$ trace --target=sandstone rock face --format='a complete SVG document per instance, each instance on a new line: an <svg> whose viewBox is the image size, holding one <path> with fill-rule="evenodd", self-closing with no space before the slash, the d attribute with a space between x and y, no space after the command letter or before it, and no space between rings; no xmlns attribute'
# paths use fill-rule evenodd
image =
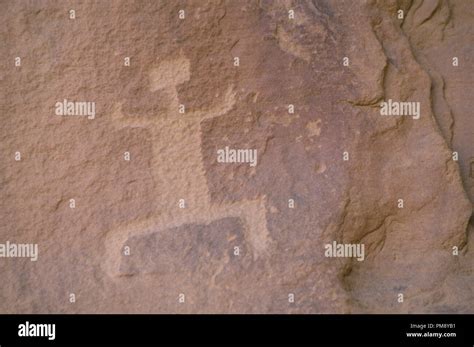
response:
<svg viewBox="0 0 474 347"><path fill-rule="evenodd" d="M248 1L19 1L2 1L0 41L1 80L0 243L38 244L38 261L3 254L0 260L0 313L438 313L455 312L474 313L474 224L469 224L474 198L474 135L472 81L474 3L470 0L380 1ZM381 115L382 101L419 102L420 117ZM95 103L95 115L60 115L57 105L65 100ZM216 154L225 149L256 150L255 162L222 163ZM334 244L364 245L364 258L328 256L326 246Z"/></svg>

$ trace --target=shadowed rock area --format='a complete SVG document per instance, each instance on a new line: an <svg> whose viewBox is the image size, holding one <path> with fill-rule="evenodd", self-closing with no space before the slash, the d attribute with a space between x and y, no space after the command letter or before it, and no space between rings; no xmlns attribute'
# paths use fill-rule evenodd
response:
<svg viewBox="0 0 474 347"><path fill-rule="evenodd" d="M293 0L272 1L10 1L0 1L1 122L0 137L0 242L38 244L38 261L0 256L0 313L474 313L474 270L472 206L474 199L474 136L472 78L474 4L471 0L379 1ZM57 115L57 103L65 100L95 102L95 117ZM419 119L411 115L383 116L380 105L388 100L419 103ZM257 151L256 166L245 162L220 162L217 153L225 148ZM364 245L364 260L348 256L328 257L325 246L334 243Z"/></svg>

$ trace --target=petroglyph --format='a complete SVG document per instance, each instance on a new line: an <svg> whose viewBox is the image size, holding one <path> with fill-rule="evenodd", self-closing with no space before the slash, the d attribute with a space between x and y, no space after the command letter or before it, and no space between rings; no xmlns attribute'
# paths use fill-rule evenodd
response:
<svg viewBox="0 0 474 347"><path fill-rule="evenodd" d="M278 40L278 43L281 48L285 52L303 60L308 63L310 62L311 58L311 54L302 46L296 43L290 36L283 28L279 26L276 31L276 36Z"/></svg>
<svg viewBox="0 0 474 347"><path fill-rule="evenodd" d="M315 136L319 137L321 133L321 119L319 119L315 121L308 122L306 127L308 131L309 135L309 137L313 137Z"/></svg>
<svg viewBox="0 0 474 347"><path fill-rule="evenodd" d="M38 245L38 261L0 257L0 312L9 314L78 313L240 314L319 313L474 313L473 237L474 161L472 107L473 1L333 1L97 1L73 2L17 0L1 3L2 73L0 191L0 240ZM325 245L331 244L365 245L364 261L343 257L325 257ZM381 115L381 102L420 103L411 109ZM219 161L218 150L230 154ZM398 302L397 294L404 294L404 303Z"/></svg>
<svg viewBox="0 0 474 347"><path fill-rule="evenodd" d="M231 85L224 94L222 101L208 110L199 110L192 112L179 113L180 102L177 90L178 85L190 80L190 61L183 56L171 61L164 61L157 67L151 70L149 76L149 90L166 96L167 106L166 112L158 114L155 118L126 117L118 110L121 106L117 104L113 117L118 127L140 127L149 129L152 137L153 155L151 166L153 179L162 204L152 218L134 222L121 229L108 232L106 240L106 267L109 274L120 275L120 262L122 249L127 239L150 233L167 233L171 229L187 224L200 224L207 225L213 221L229 217L241 218L245 229L245 239L249 243L254 259L264 253L270 240L266 224L265 196L255 200L241 201L229 204L217 205L212 204L202 161L201 144L201 124L203 120L224 115L235 106L235 93ZM178 203L180 199L184 200L184 208L179 208Z"/></svg>

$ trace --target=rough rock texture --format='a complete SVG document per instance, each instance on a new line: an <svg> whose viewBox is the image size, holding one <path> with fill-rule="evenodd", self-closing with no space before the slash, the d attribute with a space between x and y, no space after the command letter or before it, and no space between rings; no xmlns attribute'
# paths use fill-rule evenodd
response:
<svg viewBox="0 0 474 347"><path fill-rule="evenodd" d="M249 1L0 1L0 120L0 242L37 243L39 259L0 258L0 313L120 312L335 313L474 312L474 228L470 220L474 198L474 135L472 81L474 3L470 0L380 1ZM421 102L421 118L380 116L380 103L386 99ZM218 163L215 151L226 147L258 150L258 165ZM96 118L55 115L55 104L64 100L96 102ZM365 260L325 257L325 243L365 244ZM21 66L15 66L15 57L21 57ZM124 66L124 57L130 57L130 66ZM453 57L458 57L459 66L452 66ZM459 161L453 160L453 150L459 153ZM124 160L124 152L130 152L130 161Z"/></svg>

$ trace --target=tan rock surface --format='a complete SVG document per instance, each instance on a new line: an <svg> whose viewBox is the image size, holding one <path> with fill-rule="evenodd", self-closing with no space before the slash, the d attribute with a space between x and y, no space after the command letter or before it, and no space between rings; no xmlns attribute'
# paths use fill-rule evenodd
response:
<svg viewBox="0 0 474 347"><path fill-rule="evenodd" d="M472 61L474 4L470 0L380 1L70 1L0 1L1 120L0 137L0 242L38 243L39 260L0 257L0 312L5 313L153 313L241 313L331 313L474 312L474 261L471 217L474 195L473 180ZM421 102L421 118L380 116L380 103L386 99ZM96 102L96 118L55 115L55 104L64 100ZM216 151L224 148L257 149L257 166L217 162ZM325 245L333 242L365 245L365 260L325 257ZM459 57L459 67L452 66L452 57ZM452 152L459 152L459 161L453 161ZM15 57L21 57L21 66L15 66ZM130 57L130 66L124 66L124 57ZM124 152L130 152L130 161L124 160ZM21 160L15 160L15 152L21 152ZM68 17L72 8L77 18Z"/></svg>

